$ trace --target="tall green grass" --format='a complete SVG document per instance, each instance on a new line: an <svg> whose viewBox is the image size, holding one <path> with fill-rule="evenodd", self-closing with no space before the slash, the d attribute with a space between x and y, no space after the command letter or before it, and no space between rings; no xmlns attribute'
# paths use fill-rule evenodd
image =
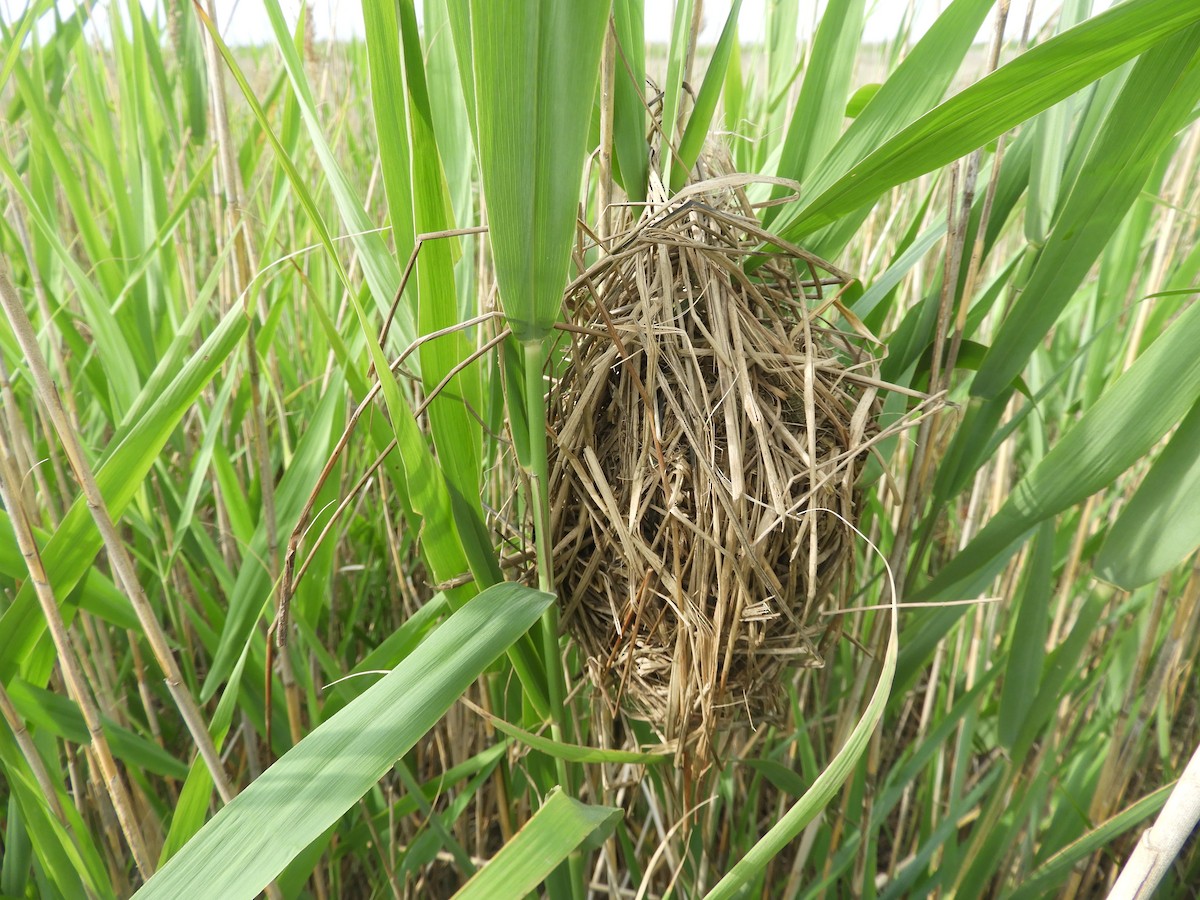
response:
<svg viewBox="0 0 1200 900"><path fill-rule="evenodd" d="M766 45L740 44L734 3L713 47L695 46L700 3L678 2L668 46L646 46L643 2L510 4L363 0L366 42L319 45L267 0L274 40L265 48L227 48L206 7L150 10L125 0L96 35L87 5L57 17L41 2L1 26L0 426L0 897L452 896L678 896L1090 896L1106 890L1197 746L1199 391L1200 11L1191 0L1129 0L1097 15L1081 0L1018 43L973 44L991 0L953 0L919 39L906 19L886 46L862 45L865 0L830 0L809 40L790 39L811 5L771 2ZM547 524L545 389L559 361L559 296L575 263L577 214L606 235L612 201L643 200L651 178L679 187L707 135L726 146L740 169L800 182L794 202L760 207L766 227L855 273L845 313L879 336L888 380L953 401L914 433L885 443L865 476L861 529L890 562L901 606L895 613L883 563L863 542L855 594L825 668L795 675L783 721L736 733L705 803L681 821L679 776L640 723L610 728L572 644L559 634ZM1186 847L1162 895L1190 896L1200 857ZM646 134L658 115L672 149L651 159ZM753 201L783 200L787 189L767 183L749 188ZM883 416L902 416L907 398L895 394Z"/></svg>

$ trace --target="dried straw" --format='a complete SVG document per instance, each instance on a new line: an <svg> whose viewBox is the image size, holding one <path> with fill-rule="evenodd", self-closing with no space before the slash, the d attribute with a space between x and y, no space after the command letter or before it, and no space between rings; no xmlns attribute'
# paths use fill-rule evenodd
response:
<svg viewBox="0 0 1200 900"><path fill-rule="evenodd" d="M662 191L608 246L611 250L569 286L565 303L574 328L564 373L552 394L550 418L554 554L564 621L586 655L589 674L613 704L651 723L665 742L705 769L720 729L774 716L788 669L821 666L820 642L829 626L818 610L837 604L848 586L859 497L855 482L869 447L879 437L876 362L848 335L833 329L813 312L831 306L850 277L834 266L763 232L734 176L691 186L668 200ZM764 241L783 249L747 276L744 263Z"/></svg>

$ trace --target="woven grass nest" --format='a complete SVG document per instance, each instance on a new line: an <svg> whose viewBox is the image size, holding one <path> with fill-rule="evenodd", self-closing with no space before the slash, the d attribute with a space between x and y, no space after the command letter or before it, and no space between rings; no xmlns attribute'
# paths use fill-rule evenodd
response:
<svg viewBox="0 0 1200 900"><path fill-rule="evenodd" d="M653 724L664 742L705 767L722 729L775 716L789 669L820 666L832 619L819 613L837 604L848 586L859 501L855 480L879 431L876 363L853 336L832 329L823 316L850 278L834 266L763 231L741 189L747 180L728 176L693 185L667 200L663 191L606 243L608 253L571 283L564 298L573 329L566 367L551 396L551 500L557 576L564 621L586 656L589 675L615 707ZM780 249L748 276L744 264L765 241Z"/></svg>

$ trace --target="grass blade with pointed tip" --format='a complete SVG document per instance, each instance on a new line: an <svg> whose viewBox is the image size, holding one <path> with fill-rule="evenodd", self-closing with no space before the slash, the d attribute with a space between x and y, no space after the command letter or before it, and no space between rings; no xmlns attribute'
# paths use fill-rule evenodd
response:
<svg viewBox="0 0 1200 900"><path fill-rule="evenodd" d="M776 175L803 183L839 138L857 52L861 42L865 0L836 0L827 6L817 30L797 102L788 126ZM772 188L772 198L784 197L789 189L778 184ZM765 220L768 224L783 207L768 207Z"/></svg>
<svg viewBox="0 0 1200 900"><path fill-rule="evenodd" d="M142 394L148 407L137 421L119 430L95 476L113 517L119 517L134 496L180 420L239 343L248 323L242 310L237 307L226 314L219 325L189 359L182 356L190 339L186 335L162 362L156 374L177 371L175 378L167 384L152 378ZM43 561L61 601L86 574L103 543L82 497L78 498L43 549ZM0 619L0 678L8 680L47 628L31 586L27 581Z"/></svg>
<svg viewBox="0 0 1200 900"><path fill-rule="evenodd" d="M1142 189L1160 155L1167 151L1178 129L1186 123L1200 94L1200 25L1178 33L1143 55L1134 67L1059 214L1056 223L1022 291L997 334L990 352L971 386L973 395L993 398L1006 391L1065 308Z"/></svg>
<svg viewBox="0 0 1200 900"><path fill-rule="evenodd" d="M1002 895L1010 900L1032 900L1050 895L1054 888L1063 883L1082 860L1100 850L1107 850L1115 839L1161 809L1169 798L1177 782L1173 781L1142 797L1068 846L1063 848L1048 859L1029 876L1013 892Z"/></svg>
<svg viewBox="0 0 1200 900"><path fill-rule="evenodd" d="M1200 8L1191 0L1129 0L1032 49L934 109L875 148L827 190L800 209L778 233L793 242L876 199L891 188L954 161L1089 84L1178 31L1200 21ZM882 95L886 86L855 122L861 122Z"/></svg>
<svg viewBox="0 0 1200 900"><path fill-rule="evenodd" d="M708 135L729 64L734 43L737 36L737 26L742 0L734 0L724 27L711 56L704 80L679 145L679 156L674 165L671 182L672 190L677 191L683 187L689 172L696 162L704 142Z"/></svg>
<svg viewBox="0 0 1200 900"><path fill-rule="evenodd" d="M473 710L484 718L497 730L534 749L553 757L561 758L577 763L611 763L647 765L663 762L671 758L671 753L662 753L618 750L609 750L559 742L524 730L470 703Z"/></svg>
<svg viewBox="0 0 1200 900"><path fill-rule="evenodd" d="M1050 450L1040 463L1014 487L1002 508L961 552L940 571L931 583L910 598L913 602L948 595L979 573L1033 526L1104 489L1146 452L1200 399L1200 356L1193 351L1200 343L1200 303L1184 312L1098 400Z"/></svg>

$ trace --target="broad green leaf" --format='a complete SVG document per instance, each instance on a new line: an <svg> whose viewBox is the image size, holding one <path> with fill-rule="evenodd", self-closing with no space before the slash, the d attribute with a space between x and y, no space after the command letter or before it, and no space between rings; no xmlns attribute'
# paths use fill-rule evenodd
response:
<svg viewBox="0 0 1200 900"><path fill-rule="evenodd" d="M136 614L131 609L125 596L104 573L92 567L79 581L69 602L121 628L137 630L139 626ZM28 569L17 545L8 514L0 509L0 573L18 583L28 576ZM39 547L45 546L52 534L41 528L33 527L34 537Z"/></svg>
<svg viewBox="0 0 1200 900"><path fill-rule="evenodd" d="M1014 488L1001 509L963 550L941 570L932 582L910 599L925 600L950 594L991 562L1033 526L1104 489L1151 448L1200 398L1200 356L1193 351L1200 343L1200 303L1190 306L1097 401Z"/></svg>
<svg viewBox="0 0 1200 900"><path fill-rule="evenodd" d="M476 186L473 177L476 171L470 115L465 101L447 5L443 0L423 0L424 16L422 32L426 46L425 71L431 107L434 111L433 124L451 206L448 220L452 226L461 228L480 224L475 203ZM477 239L466 237L454 240L455 245L462 245L466 265L461 265L457 250L455 256L459 283L460 303L466 294L468 302L463 305L464 312L474 312L478 306L472 279L463 276L474 274L472 247Z"/></svg>
<svg viewBox="0 0 1200 900"><path fill-rule="evenodd" d="M803 198L811 199L832 185L871 152L942 100L993 3L988 0L955 0L939 17L897 68L882 84L832 148L812 171L804 186ZM802 207L798 205L779 218L774 227L778 231L794 220Z"/></svg>
<svg viewBox="0 0 1200 900"><path fill-rule="evenodd" d="M613 0L613 21L617 43L613 90L613 147L626 196L633 202L645 201L649 169L649 146L646 139L647 128L645 63L644 0Z"/></svg>
<svg viewBox="0 0 1200 900"><path fill-rule="evenodd" d="M510 746L506 740L491 746L462 763L447 770L425 782L421 787L425 800L436 801L438 797L444 795L447 789L466 779L474 779L480 775L490 774L499 764ZM346 838L352 845L361 846L363 842L371 837L371 827L386 827L387 823L414 813L420 808L416 798L410 793L405 793L372 817L374 821L359 821Z"/></svg>
<svg viewBox="0 0 1200 900"><path fill-rule="evenodd" d="M1183 421L1111 528L1094 564L1098 575L1128 590L1153 581L1180 563L1200 545L1200 402Z"/></svg>
<svg viewBox="0 0 1200 900"><path fill-rule="evenodd" d="M407 104L398 43L399 28L397 3L383 0L365 0L362 4L371 90L370 94L373 118L379 149L380 168L387 198L394 244L398 256L406 262L415 244L415 234L412 213L412 189L409 140L406 127Z"/></svg>
<svg viewBox="0 0 1200 900"><path fill-rule="evenodd" d="M480 483L482 431L473 411L483 409L477 366L457 372L473 350L461 329L420 345L421 371L427 397L442 388L427 408L434 442L446 479L474 508L478 518L482 519L482 511L477 509ZM448 194L433 125L434 111L430 103L415 10L411 0L401 0L400 19L410 139L412 143L412 215L417 233L428 233L452 229L455 224L447 218ZM419 334L424 335L455 327L459 322L451 243L450 239L424 241L416 265Z"/></svg>
<svg viewBox="0 0 1200 900"><path fill-rule="evenodd" d="M624 813L618 808L586 805L555 789L534 815L510 841L454 896L456 900L489 900L500 897L520 897L533 890L546 879L558 864L577 848L599 846L611 833Z"/></svg>
<svg viewBox="0 0 1200 900"><path fill-rule="evenodd" d="M698 158L711 126L730 60L732 48L737 36L737 24L742 0L734 0L719 39L712 52L701 88L679 144L679 154L672 171L671 186L676 192L683 187L691 170Z"/></svg>
<svg viewBox="0 0 1200 900"><path fill-rule="evenodd" d="M1119 65L1190 25L1200 22L1200 8L1190 0L1129 0L1030 50L926 114L879 145L866 144L872 150L819 195L799 209L777 232L787 240L795 241L870 202L889 189L956 160L1096 80ZM888 88L887 82L854 124L865 122Z"/></svg>
<svg viewBox="0 0 1200 900"><path fill-rule="evenodd" d="M987 358L972 385L972 394L991 398L1006 390L1053 325L1116 230L1121 218L1137 197L1156 161L1186 122L1200 94L1200 26L1180 32L1149 51L1135 65L1058 216L1053 229L1021 293L997 335Z"/></svg>
<svg viewBox="0 0 1200 900"><path fill-rule="evenodd" d="M332 825L426 733L487 666L535 622L554 597L512 583L490 587L453 615L396 668L339 712L314 730L211 819L188 844L134 895L145 900L182 897L231 899L256 897L294 857Z"/></svg>
<svg viewBox="0 0 1200 900"><path fill-rule="evenodd" d="M838 139L845 116L847 99L863 28L865 0L833 0L826 7L817 30L797 101L789 122L775 175L803 183ZM787 192L787 187L774 186L771 197L783 197ZM767 207L765 221L769 222L782 207Z"/></svg>
<svg viewBox="0 0 1200 900"><path fill-rule="evenodd" d="M1001 743L1011 752L1025 723L1030 717L1030 709L1037 695L1041 681L1046 639L1053 614L1049 606L1054 587L1053 572L1055 531L1052 522L1046 521L1040 525L1032 546L1031 555L1017 604L1016 619L1012 629L1003 685L999 702L997 729Z"/></svg>
<svg viewBox="0 0 1200 900"><path fill-rule="evenodd" d="M478 150L495 269L506 316L518 340L542 339L559 315L574 236L584 153L608 9L608 3L577 4L566 0L549 0L512 4L471 0L471 20Z"/></svg>
<svg viewBox="0 0 1200 900"><path fill-rule="evenodd" d="M436 625L438 619L450 611L447 597L444 592L439 592L407 618L404 623L363 658L347 675L375 672L383 668L392 669L410 654ZM327 716L339 710L369 687L371 679L356 677L347 677L339 681L329 693L324 709Z"/></svg>
<svg viewBox="0 0 1200 900"><path fill-rule="evenodd" d="M228 610L219 644L214 654L201 693L201 701L206 702L214 696L218 687L229 677L248 639L252 639L254 626L270 601L278 573L272 571L267 522L261 517L246 552L231 595L228 600ZM334 436L334 420L344 404L336 379L318 407L310 413L304 433L290 464L276 487L276 527L280 535L289 534L296 524L306 501L327 459Z"/></svg>
<svg viewBox="0 0 1200 900"><path fill-rule="evenodd" d="M90 744L90 736L82 713L76 703L69 698L16 678L6 686L14 706L29 725L38 726L59 737L82 746ZM105 736L109 742L115 757L131 767L171 778L180 779L186 775L186 766L153 742L115 723L107 716L102 715L101 720Z"/></svg>

